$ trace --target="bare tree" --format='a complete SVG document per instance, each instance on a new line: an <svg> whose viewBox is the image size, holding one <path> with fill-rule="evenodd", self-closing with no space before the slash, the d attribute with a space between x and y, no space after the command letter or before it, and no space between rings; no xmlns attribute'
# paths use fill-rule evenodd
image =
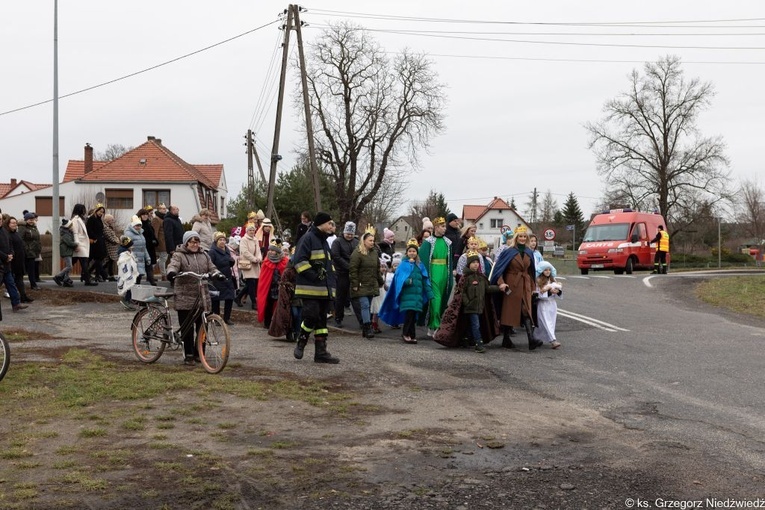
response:
<svg viewBox="0 0 765 510"><path fill-rule="evenodd" d="M120 144L109 144L103 152L97 152L95 158L98 161L111 161L115 160L119 158L127 152L134 149L134 147L129 147L127 148Z"/></svg>
<svg viewBox="0 0 765 510"><path fill-rule="evenodd" d="M548 189L543 198L541 209L540 221L544 224L550 224L554 222L555 214L559 208L557 201L553 197L552 192Z"/></svg>
<svg viewBox="0 0 765 510"><path fill-rule="evenodd" d="M714 93L712 85L695 79L685 81L679 57L668 56L655 63L646 63L642 76L636 69L631 73L629 91L606 103L603 109L606 117L597 123L587 123L586 128L591 134L590 145L598 160L599 174L605 177L607 190L643 209L657 209L677 231L681 227L675 223L679 215L686 213L690 201L701 200L711 205L730 199L728 161L724 153L724 143L721 137L703 137L695 124L699 113L709 107Z"/></svg>
<svg viewBox="0 0 765 510"><path fill-rule="evenodd" d="M431 138L443 129L444 91L431 62L422 55L405 50L389 59L385 51L360 27L347 23L331 25L311 48L306 62L311 113L316 131L315 138L319 162L335 183L338 208L341 216L358 220L368 205L393 176L417 169L419 151L428 148Z"/></svg>
<svg viewBox="0 0 765 510"><path fill-rule="evenodd" d="M744 180L738 194L738 199L736 202L738 206L737 217L738 222L742 224L747 234L753 237L759 242L765 237L765 192L761 186L757 178L750 180Z"/></svg>

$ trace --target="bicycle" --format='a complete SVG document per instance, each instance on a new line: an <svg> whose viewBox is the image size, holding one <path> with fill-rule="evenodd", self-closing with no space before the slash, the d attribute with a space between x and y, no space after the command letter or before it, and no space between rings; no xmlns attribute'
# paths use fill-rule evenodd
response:
<svg viewBox="0 0 765 510"><path fill-rule="evenodd" d="M0 380L2 380L6 374L8 370L10 363L10 345L4 336L0 331Z"/></svg>
<svg viewBox="0 0 765 510"><path fill-rule="evenodd" d="M167 299L176 294L172 291L151 286L135 286L131 288L133 301L138 302L141 307L134 317L131 326L133 348L140 362L153 363L161 357L166 348L178 350L183 354L183 333L194 327L200 316L203 320L196 339L198 356L206 372L214 374L222 371L228 360L230 349L230 337L227 325L219 315L205 312L203 307L202 292L210 275L191 272L180 272L175 278L196 277L199 283L199 291L194 304L193 311L178 329L174 329L172 315Z"/></svg>

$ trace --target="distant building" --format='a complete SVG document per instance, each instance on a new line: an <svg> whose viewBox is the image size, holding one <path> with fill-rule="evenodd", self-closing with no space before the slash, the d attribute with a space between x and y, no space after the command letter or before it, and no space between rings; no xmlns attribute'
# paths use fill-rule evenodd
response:
<svg viewBox="0 0 765 510"><path fill-rule="evenodd" d="M408 218L404 216L399 216L388 228L395 233L395 240L399 248L405 245L408 240L416 236L417 232L413 232L412 226Z"/></svg>
<svg viewBox="0 0 765 510"><path fill-rule="evenodd" d="M530 228L527 222L513 209L509 205L506 201L498 197L496 197L487 205L467 205L463 206L462 217L463 226L469 224L475 224L477 228L476 235L487 243L490 249L496 248L501 242L501 227L505 225L510 227L514 230L521 225Z"/></svg>
<svg viewBox="0 0 765 510"><path fill-rule="evenodd" d="M87 143L84 148L84 160L69 160L62 182L59 186L59 213L61 217L70 217L75 203L84 203L89 210L99 202L105 206L107 213L114 215L118 225L124 227L137 210L147 205L155 207L160 203L178 205L182 221L187 221L202 208L210 209L213 225L226 215L227 184L222 164L190 164L162 144L161 139L149 136L145 143L127 152L113 161L94 161L93 148ZM11 178L10 184L0 183L0 209L19 218L23 210L35 211L39 217L38 227L41 233L51 230L52 218L52 184L33 184Z"/></svg>

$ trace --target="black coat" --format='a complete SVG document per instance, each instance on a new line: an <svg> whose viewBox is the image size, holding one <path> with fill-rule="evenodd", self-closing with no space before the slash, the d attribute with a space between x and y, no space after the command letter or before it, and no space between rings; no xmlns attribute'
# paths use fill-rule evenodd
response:
<svg viewBox="0 0 765 510"><path fill-rule="evenodd" d="M89 258L99 260L108 257L105 239L103 220L95 214L93 214L86 220L86 227L90 241L90 247Z"/></svg>
<svg viewBox="0 0 765 510"><path fill-rule="evenodd" d="M151 259L151 264L156 263L157 258L156 255L156 247L158 243L155 233L154 229L150 220L142 221L142 225L143 235L146 241L146 248L148 252Z"/></svg>
<svg viewBox="0 0 765 510"><path fill-rule="evenodd" d="M332 261L337 274L348 275L349 273L349 266L351 255L358 245L359 241L356 237L349 241L342 236L338 236L332 244L331 251Z"/></svg>
<svg viewBox="0 0 765 510"><path fill-rule="evenodd" d="M172 253L176 250L177 246L182 244L184 232L184 229L179 217L168 212L165 216L163 223L166 247L168 253Z"/></svg>
<svg viewBox="0 0 765 510"><path fill-rule="evenodd" d="M21 275L25 274L25 268L24 263L26 255L24 243L17 231L15 232L9 232L9 238L11 245L13 255L14 255L11 267L14 275Z"/></svg>
<svg viewBox="0 0 765 510"><path fill-rule="evenodd" d="M295 296L305 299L330 300L334 298L334 290L336 286L336 281L329 248L327 241L328 235L313 225L301 239L292 258L294 266L297 272Z"/></svg>
<svg viewBox="0 0 765 510"><path fill-rule="evenodd" d="M218 297L212 299L223 300L233 300L235 296L234 279L232 269L234 261L227 246L222 250L215 245L207 252L211 260L218 270L228 278L224 281L214 280L213 284L215 288L220 293Z"/></svg>
<svg viewBox="0 0 765 510"><path fill-rule="evenodd" d="M0 228L0 275L5 271L10 269L10 265L7 261L8 255L13 254L11 243L9 236L9 231L4 228Z"/></svg>

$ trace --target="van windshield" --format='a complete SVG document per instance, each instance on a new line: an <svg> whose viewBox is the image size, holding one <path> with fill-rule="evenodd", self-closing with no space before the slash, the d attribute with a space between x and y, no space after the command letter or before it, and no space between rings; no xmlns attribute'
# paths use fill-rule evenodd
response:
<svg viewBox="0 0 765 510"><path fill-rule="evenodd" d="M614 241L620 241L628 239L629 227L629 223L618 223L616 224L595 225L589 227L586 232L583 242Z"/></svg>

